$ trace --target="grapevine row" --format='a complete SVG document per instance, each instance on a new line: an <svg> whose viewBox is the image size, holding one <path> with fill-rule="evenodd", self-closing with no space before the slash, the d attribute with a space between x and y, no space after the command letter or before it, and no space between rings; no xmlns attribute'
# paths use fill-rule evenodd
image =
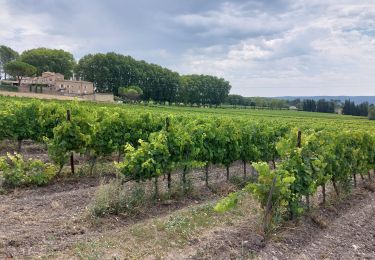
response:
<svg viewBox="0 0 375 260"><path fill-rule="evenodd" d="M72 153L88 154L92 168L99 158L116 154L123 161L117 165L127 179L142 181L153 179L157 183L159 176L166 175L169 188L171 180L170 176L173 171L182 169L182 182L185 187L187 175L192 168L204 166L206 183L208 185L209 174L208 170L210 165L222 165L226 167L228 180L230 176L230 164L241 159L244 165L244 174L246 174L246 163L262 162L273 162L283 179L282 171L289 177L292 200L288 202L289 207L294 207L293 200L299 209L300 197L312 195L318 186L323 186L329 181L343 186L351 173L363 173L374 165L374 133L365 128L349 126L340 133L333 119L331 125L315 123L314 127L302 121L300 127L304 134L300 148L296 147L297 135L293 127L296 121L284 118L267 121L252 118L221 116L208 116L149 112L129 111L121 107L97 105L86 103L40 102L42 101L4 99L0 111L0 140L9 139L16 140L21 145L23 140L29 139L47 144L49 157L58 165L59 171L66 165ZM65 118L68 108L71 113L70 121Z"/></svg>
<svg viewBox="0 0 375 260"><path fill-rule="evenodd" d="M239 197L248 192L253 193L258 199L265 210L264 231L268 231L274 221L279 221L284 218L294 218L302 214L305 210L310 208L310 198L317 193L320 186L324 205L326 201L326 186L331 182L337 196L351 191L352 183L357 186L357 174L363 179L366 173L371 180L370 171L374 169L375 163L375 136L373 132L355 131L334 131L327 129L316 130L306 129L302 134L300 130L294 128L277 142L276 147L279 158L276 168L271 170L267 163L259 162L253 165L259 174L258 182L247 185L242 191L231 195L217 204L216 209L223 212L236 205Z"/></svg>

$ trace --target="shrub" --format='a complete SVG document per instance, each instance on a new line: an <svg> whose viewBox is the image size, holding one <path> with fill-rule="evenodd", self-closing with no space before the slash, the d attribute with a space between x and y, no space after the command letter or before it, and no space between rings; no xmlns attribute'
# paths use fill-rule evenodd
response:
<svg viewBox="0 0 375 260"><path fill-rule="evenodd" d="M265 229L270 228L274 224L279 223L289 210L294 210L298 214L302 213L302 208L294 205L295 197L292 193L291 188L296 179L292 173L280 168L274 170L270 170L268 164L263 162L264 163L255 163L254 167L259 174L259 178L257 183L250 183L245 188L253 194L260 202L262 207L265 211L266 215L268 210L269 218L264 220ZM275 183L270 202L269 200L269 195L275 180ZM268 201L271 205L267 205ZM295 206L295 209L290 207Z"/></svg>
<svg viewBox="0 0 375 260"><path fill-rule="evenodd" d="M375 106L370 106L368 109L368 116L369 120L375 120Z"/></svg>
<svg viewBox="0 0 375 260"><path fill-rule="evenodd" d="M248 183L243 190L230 194L225 198L219 201L215 206L215 210L219 212L224 212L236 206L240 198L247 193L252 193L260 203L265 213L263 221L264 229L265 233L268 233L276 225L281 221L288 211L294 200L290 187L295 181L295 177L287 171L282 169L270 170L269 165L263 162L253 164L254 168L259 174L259 178L257 183ZM270 202L269 200L269 195L273 185L273 190ZM294 210L302 210L299 208Z"/></svg>
<svg viewBox="0 0 375 260"><path fill-rule="evenodd" d="M97 190L94 197L93 201L89 207L89 211L92 216L97 216L101 217L110 214L114 214L116 215L121 213L136 214L143 208L145 207L148 200L144 189L141 184L135 184L135 186L129 189L128 189L123 185L121 180L116 180L111 181L107 184L102 183Z"/></svg>
<svg viewBox="0 0 375 260"><path fill-rule="evenodd" d="M22 155L16 153L12 155L8 153L7 156L0 157L0 174L2 177L4 185L11 187L27 186L34 185L40 186L48 184L55 176L56 172L56 167L53 165L48 163L44 163L40 160L32 160L34 159L25 160Z"/></svg>
<svg viewBox="0 0 375 260"><path fill-rule="evenodd" d="M131 86L127 87L120 87L118 90L118 94L126 100L136 101L140 99L140 98L143 94L143 92L141 88L137 86Z"/></svg>

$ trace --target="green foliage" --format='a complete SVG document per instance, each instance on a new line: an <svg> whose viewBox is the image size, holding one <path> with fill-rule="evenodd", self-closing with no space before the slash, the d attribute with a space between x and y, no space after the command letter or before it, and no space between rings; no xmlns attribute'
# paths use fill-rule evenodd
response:
<svg viewBox="0 0 375 260"><path fill-rule="evenodd" d="M183 168L191 169L192 168L201 165L198 161L198 156L200 149L199 144L199 140L196 139L198 135L190 134L196 132L194 131L200 127L195 125L195 122L191 123L185 122L183 126L176 121L172 121L171 125L166 133L167 134L168 148L170 156L171 165L169 165L170 169Z"/></svg>
<svg viewBox="0 0 375 260"><path fill-rule="evenodd" d="M369 132L357 131L343 131L339 133L336 131L327 129L321 130L306 130L302 131L302 139L298 147L297 129L291 129L290 132L279 140L276 145L277 153L280 157L281 161L277 164L277 169L271 170L267 162L252 164L259 174L257 183L251 183L246 186L243 191L232 194L218 203L215 209L218 211L225 211L233 207L237 204L238 198L243 195L245 191L250 192L256 197L265 211L271 214L271 223L277 222L287 217L295 217L303 213L305 207L302 201L303 197L308 198L316 192L318 186L325 186L328 181L331 181L346 192L350 191L352 174L368 172L374 165L375 140L375 136ZM269 205L269 196L273 188L271 200ZM265 223L265 227L269 225Z"/></svg>
<svg viewBox="0 0 375 260"><path fill-rule="evenodd" d="M276 188L272 200L275 216L285 217L286 211L297 217L305 207L305 199L314 194L319 186L324 186L329 182L336 183L340 191L349 191L353 173L366 173L375 165L375 148L374 123L362 119L354 120L350 117L316 116L302 112L298 118L291 112L276 112L271 114L266 111L248 113L232 109L205 109L172 107L168 109L163 107L116 105L75 102L42 101L0 97L0 140L30 140L47 143L49 157L62 169L71 153L79 153L91 157L92 167L99 158L113 158L114 153L122 162L118 164L121 173L128 179L143 181L154 179L156 192L158 185L158 177L179 169L185 194L188 183L188 170L198 167L221 164L228 167L237 160L253 163L259 161L268 163L275 160L277 170L269 170L267 164L257 166L260 175L258 185L248 187L244 190L253 192L264 207L266 195L270 190L273 179L276 175ZM234 194L218 208L233 207L236 202ZM302 135L301 147L297 147L297 129L293 128L297 124L301 127ZM67 109L71 110L71 122L65 118ZM192 110L196 115L191 115Z"/></svg>
<svg viewBox="0 0 375 260"><path fill-rule="evenodd" d="M137 61L129 56L113 53L109 53L105 54L89 54L80 59L76 68L77 75L83 79L94 82L99 92L111 92L116 95L120 94L118 89L123 86L138 86L143 90L142 98L147 101L151 99L158 102L173 102L176 98L176 93L179 86L179 77L178 73L172 71L157 65L147 63L143 61Z"/></svg>
<svg viewBox="0 0 375 260"><path fill-rule="evenodd" d="M318 160L316 151L309 146L311 137L312 138L316 136L305 133L301 143L301 147L297 147L297 130L291 132L291 134L280 141L277 146L278 151L283 160L279 167L293 174L295 180L291 186L291 191L294 197L294 201L290 203L292 214L297 216L301 211L302 207L299 203L301 199L301 196L308 196L314 193L317 187L316 182L316 177L312 167L312 160Z"/></svg>
<svg viewBox="0 0 375 260"><path fill-rule="evenodd" d="M232 163L240 158L240 147L241 149L240 142L241 138L240 133L236 125L229 121L223 121L221 125L219 126L219 130L221 134L216 137L219 143L217 147L219 153L223 154L222 155L221 163L227 167L229 167Z"/></svg>
<svg viewBox="0 0 375 260"><path fill-rule="evenodd" d="M5 79L7 79L7 73L4 69L5 64L14 60L18 58L19 54L15 51L9 47L2 45L0 45L0 75L4 70L5 74Z"/></svg>
<svg viewBox="0 0 375 260"><path fill-rule="evenodd" d="M220 136L220 131L217 127L216 122L211 122L203 121L201 122L197 122L191 132L191 136L195 145L197 154L196 155L197 160L206 164L220 164L222 161L223 155L222 151L217 150L219 143L218 136Z"/></svg>
<svg viewBox="0 0 375 260"><path fill-rule="evenodd" d="M59 146L63 151L70 152L84 153L86 149L87 145L90 141L90 137L89 132L83 131L82 127L78 124L74 122L62 122L61 124L54 128L54 132L53 145Z"/></svg>
<svg viewBox="0 0 375 260"><path fill-rule="evenodd" d="M303 111L315 112L326 113L333 113L335 112L336 102L332 100L331 101L327 101L324 99L320 99L317 101L316 101L312 99L305 99L304 101L303 99L302 107Z"/></svg>
<svg viewBox="0 0 375 260"><path fill-rule="evenodd" d="M375 106L370 106L368 109L368 116L369 120L375 120Z"/></svg>
<svg viewBox="0 0 375 260"><path fill-rule="evenodd" d="M160 176L161 174L165 172L168 166L169 152L167 146L167 138L164 132L159 133L151 134L148 142L139 139L139 144L138 148L134 148L131 144L127 144L125 150L125 157L123 162L118 164L118 166L123 174L128 178L139 181L143 181L151 178Z"/></svg>
<svg viewBox="0 0 375 260"><path fill-rule="evenodd" d="M242 124L240 129L241 133L240 146L240 159L244 162L255 162L260 160L261 151L260 150L259 140L262 140L264 137L259 125L255 124L250 125L246 124Z"/></svg>
<svg viewBox="0 0 375 260"><path fill-rule="evenodd" d="M20 145L23 140L29 139L37 141L42 141L43 137L42 138L43 133L40 125L39 114L40 110L39 110L41 103L38 101L28 103L23 103L17 102L13 103L11 107L4 107L2 111L0 111L1 118L0 123L0 140L8 139L18 141Z"/></svg>
<svg viewBox="0 0 375 260"><path fill-rule="evenodd" d="M181 77L180 81L181 86L178 93L178 100L186 104L211 105L218 105L224 102L229 93L231 86L229 82L223 79L212 76L206 75L186 75Z"/></svg>
<svg viewBox="0 0 375 260"><path fill-rule="evenodd" d="M89 150L93 134L94 129L93 124L93 118L86 114L81 114L78 116L74 114L71 116L73 117L71 121L63 121L53 128L53 137L54 138L50 139L44 135L44 141L47 143L49 156L60 168L59 173L63 166L68 160L69 156L72 152L83 154Z"/></svg>
<svg viewBox="0 0 375 260"><path fill-rule="evenodd" d="M14 92L18 92L19 90L20 89L16 86L14 86L10 83L0 82L0 90L3 91Z"/></svg>
<svg viewBox="0 0 375 260"><path fill-rule="evenodd" d="M192 208L187 211L181 212L177 215L172 215L164 221L156 223L157 229L160 230L166 231L169 237L180 243L184 240L190 240L194 235L196 230L198 230L202 227L209 227L215 220L220 221L222 220L220 218L216 219L216 215L211 205L200 205L202 206Z"/></svg>
<svg viewBox="0 0 375 260"><path fill-rule="evenodd" d="M292 193L292 186L295 184L296 178L293 173L287 171L281 168L279 168L271 171L267 163L257 163L252 165L259 174L258 183L251 183L246 186L244 190L251 191L254 195L260 202L262 207L266 209L273 182L275 177L274 191L273 189L270 204L273 218L281 219L294 203L296 199L295 194ZM299 213L301 212L301 208L294 209Z"/></svg>
<svg viewBox="0 0 375 260"><path fill-rule="evenodd" d="M239 106L250 107L277 109L286 109L289 107L286 100L274 98L254 97L245 97L240 95L234 94L229 94L227 98L225 99L225 103L231 105L235 107Z"/></svg>
<svg viewBox="0 0 375 260"><path fill-rule="evenodd" d="M96 216L101 217L110 214L136 214L147 205L147 196L143 187L138 184L131 188L126 187L122 184L120 180L114 180L106 184L102 183L97 190L94 196L93 202L89 205L89 210L92 216Z"/></svg>
<svg viewBox="0 0 375 260"><path fill-rule="evenodd" d="M38 48L25 51L20 55L20 60L26 63L33 65L36 69L37 75L41 75L44 72L49 71L64 74L65 78L69 78L72 76L73 70L75 63L74 58L72 54L63 50L52 49L42 48Z"/></svg>
<svg viewBox="0 0 375 260"><path fill-rule="evenodd" d="M37 105L38 109L35 109L35 106L31 108L35 111L36 115L29 117L35 121L36 117L38 122L37 127L39 129L37 139L35 140L42 141L44 137L53 138L53 129L61 123L66 121L66 109L62 106L57 106L52 103L39 102ZM34 139L33 137L29 139Z"/></svg>
<svg viewBox="0 0 375 260"><path fill-rule="evenodd" d="M290 203L293 202L294 198L290 188L295 181L295 177L287 171L282 169L270 170L269 165L265 162L261 163L255 163L253 166L259 174L258 183L250 183L241 191L234 193L232 193L225 198L219 201L215 206L215 210L219 212L224 212L236 206L240 198L246 194L244 193L252 193L259 201L262 207L265 209L267 205L271 188L273 184L274 178L276 178L271 200L272 215L280 217L288 211Z"/></svg>
<svg viewBox="0 0 375 260"><path fill-rule="evenodd" d="M128 87L120 87L118 90L118 94L124 98L128 100L133 100L131 101L139 100L143 93L142 89L140 87L136 86L130 86Z"/></svg>
<svg viewBox="0 0 375 260"><path fill-rule="evenodd" d="M236 192L238 193L232 193L228 195L228 196L221 200L215 205L214 210L222 213L227 211L235 207L237 204L239 200L240 195L243 193L239 192Z"/></svg>
<svg viewBox="0 0 375 260"><path fill-rule="evenodd" d="M113 53L101 54L87 55L80 59L76 68L77 75L86 80L94 82L97 87L99 92L112 92L116 95L120 95L127 99L134 100L141 98L146 101L152 100L160 103L165 102L181 102L188 104L218 105L223 102L228 94L231 87L229 83L223 79L212 76L204 75L190 75L182 77L177 73L157 65L147 63L143 61L137 61L131 57ZM139 86L137 87L128 87L124 88L123 86ZM140 87L142 92L138 91Z"/></svg>
<svg viewBox="0 0 375 260"><path fill-rule="evenodd" d="M46 164L39 160L31 160L33 159L25 160L20 154L10 155L8 152L7 156L0 157L0 174L4 179L4 184L8 186L13 187L26 186L35 185L39 186L48 184L55 176L55 172L56 170L54 166L50 164Z"/></svg>
<svg viewBox="0 0 375 260"><path fill-rule="evenodd" d="M345 115L364 116L368 116L368 114L369 104L366 102L356 105L353 101L347 100L346 99L343 105L342 113Z"/></svg>
<svg viewBox="0 0 375 260"><path fill-rule="evenodd" d="M17 140L23 140L28 139L41 141L40 122L38 119L39 117L39 113L40 103L38 102L28 104L19 104L13 107L12 111L13 120L8 121L9 125L11 129L11 135L12 139Z"/></svg>
<svg viewBox="0 0 375 260"><path fill-rule="evenodd" d="M125 136L121 136L121 128L125 124L117 125L120 123L126 123L124 122L120 122L119 115L117 114L104 113L99 115L96 121L90 125L90 138L87 144L87 150L91 156L96 158L102 156L111 155L113 152L118 150L123 143L118 143L120 138L124 138L126 142Z"/></svg>
<svg viewBox="0 0 375 260"><path fill-rule="evenodd" d="M36 73L37 69L33 66L27 63L20 61L13 61L6 63L4 66L4 71L8 74L14 77L19 81L19 86L21 83L21 81L23 77L32 76Z"/></svg>

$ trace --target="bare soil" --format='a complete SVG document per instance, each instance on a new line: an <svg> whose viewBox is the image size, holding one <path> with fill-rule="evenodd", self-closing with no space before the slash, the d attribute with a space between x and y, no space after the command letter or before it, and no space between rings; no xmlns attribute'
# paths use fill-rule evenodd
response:
<svg viewBox="0 0 375 260"><path fill-rule="evenodd" d="M190 174L194 191L190 196L168 202L162 201L157 202L135 216L110 216L102 218L96 223L88 215L88 207L101 181L99 177L85 177L71 181L60 181L46 187L39 188L17 189L0 196L0 259L8 258L43 257L54 252L58 255L68 253L78 242L95 240L106 234L115 234L135 224L145 223L150 219L163 218L180 209L211 202L236 188L225 182L225 169L214 167L210 171L210 183L217 188L209 190L204 185L203 174L200 169ZM182 248L169 247L165 258L172 259L332 259L375 259L375 191L374 184L367 185L363 183L346 199L337 199L333 196L329 205L315 209L312 213L295 222L289 222L282 226L266 243L259 229L259 213L248 214L232 225L222 225L205 230ZM25 156L47 160L44 147L25 142L23 152ZM231 176L242 177L242 165L238 162L231 169ZM160 181L160 191L165 190L165 182ZM177 183L179 174L173 174L173 181ZM152 191L152 183L148 183L149 191ZM8 145L8 151L14 149ZM148 259L156 259L151 255Z"/></svg>
<svg viewBox="0 0 375 260"><path fill-rule="evenodd" d="M334 201L332 205L316 209L312 212L296 222L289 222L282 226L266 243L258 230L259 225L254 221L254 217L250 217L238 225L211 231L199 239L197 244L187 247L177 255L171 252L169 259L300 259L375 259L375 193L371 191L371 188L363 186L354 190L352 195L340 201Z"/></svg>
<svg viewBox="0 0 375 260"><path fill-rule="evenodd" d="M351 196L334 206L322 208L313 213L313 217L307 217L295 225L290 227L286 226L280 234L273 236L272 241L259 253L259 258L266 259L367 259L375 259L375 193L367 190L362 187L354 191ZM316 215L320 217L316 221Z"/></svg>
<svg viewBox="0 0 375 260"><path fill-rule="evenodd" d="M59 180L47 187L31 188L23 188L12 190L0 196L0 259L8 257L22 258L28 256L36 257L62 251L81 241L85 241L99 237L104 232L120 229L133 224L152 218L160 217L187 206L200 204L226 194L231 191L236 190L234 186L225 182L225 169L212 167L210 171L210 184L217 189L213 191L205 187L202 170L189 173L189 178L194 188L193 192L186 197L168 201L157 201L149 207L135 216L108 216L100 219L98 224L88 215L88 208L97 189L103 179L98 177L84 177L67 181ZM24 141L22 154L26 157L46 159L45 150L37 145ZM231 176L242 175L240 163L231 167ZM179 172L172 175L173 184L179 182ZM146 191L152 192L152 182L144 184ZM166 190L166 183L161 180L160 187L161 192ZM130 187L135 184L130 182L125 184ZM8 151L12 151L14 147L8 146Z"/></svg>
<svg viewBox="0 0 375 260"><path fill-rule="evenodd" d="M85 214L85 208L94 193L97 182L96 180L88 180L77 183L58 185L54 185L44 188L25 190L15 190L9 194L0 196L0 258L4 256L11 257L33 255L50 248L57 250L69 243L69 237L77 237L85 234L86 225L81 217Z"/></svg>
<svg viewBox="0 0 375 260"><path fill-rule="evenodd" d="M269 241L265 242L259 230L259 223L256 213L244 216L242 220L233 225L209 229L199 236L190 241L185 248L169 248L167 259L320 259L375 259L375 193L363 187L355 189L352 195L331 205L317 209L310 214L295 222L288 222L275 233L271 237ZM141 215L134 218L108 217L101 220L100 225L96 225L86 219L87 212L86 208L89 203L98 183L96 179L86 179L79 183L56 185L35 190L15 191L11 194L1 196L0 218L0 258L11 257L21 258L27 256L36 257L51 254L51 251L62 252L80 241L87 241L99 237L104 233L115 233L131 225L145 221L150 218L161 218L181 208L197 205L216 198L207 192L202 201L189 198L168 205L160 204L156 205Z"/></svg>
<svg viewBox="0 0 375 260"><path fill-rule="evenodd" d="M16 92L5 91L1 90L0 93L0 95L4 96L17 97L24 97L33 98L44 99L63 100L75 100L75 99L79 100L83 100L82 98L78 97L73 97L57 95L45 94L32 93Z"/></svg>

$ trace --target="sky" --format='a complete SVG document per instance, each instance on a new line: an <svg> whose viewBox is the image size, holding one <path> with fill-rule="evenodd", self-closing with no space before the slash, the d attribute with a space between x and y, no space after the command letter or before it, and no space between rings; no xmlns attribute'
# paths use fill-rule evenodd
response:
<svg viewBox="0 0 375 260"><path fill-rule="evenodd" d="M0 0L0 44L9 46L20 52L31 48L42 47L62 49L72 52L77 60L89 53L104 53L112 51L164 66L183 74L209 74L224 78L232 84L231 93L247 96L371 95L375 95L375 0L256 0L240 1L202 0Z"/></svg>

